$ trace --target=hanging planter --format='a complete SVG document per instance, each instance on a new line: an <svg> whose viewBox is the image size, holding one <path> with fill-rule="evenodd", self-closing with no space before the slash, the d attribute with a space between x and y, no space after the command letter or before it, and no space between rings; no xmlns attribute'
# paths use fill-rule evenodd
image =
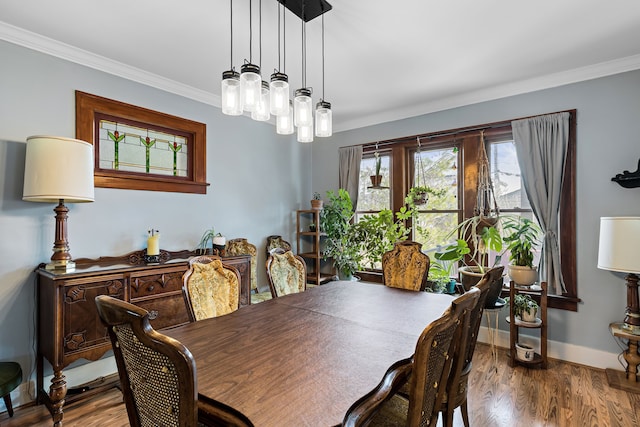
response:
<svg viewBox="0 0 640 427"><path fill-rule="evenodd" d="M482 228L496 226L499 219L499 209L495 198L493 186L490 174L489 162L487 157L484 139L484 131L481 131L480 149L478 163L478 173L477 196L476 204L474 210L474 215L479 217L479 229L482 230Z"/></svg>
<svg viewBox="0 0 640 427"><path fill-rule="evenodd" d="M375 162L375 174L370 176L371 184L372 188L380 188L382 183L381 164L382 158L381 160L378 150L378 146L376 142L376 151L374 152Z"/></svg>
<svg viewBox="0 0 640 427"><path fill-rule="evenodd" d="M433 189L426 185L426 180L424 176L424 170L421 158L421 146L419 138L417 138L418 146L415 163L416 163L418 170L414 180L414 186L409 191L407 195L407 200L417 206L425 206L429 199L429 194L439 194Z"/></svg>

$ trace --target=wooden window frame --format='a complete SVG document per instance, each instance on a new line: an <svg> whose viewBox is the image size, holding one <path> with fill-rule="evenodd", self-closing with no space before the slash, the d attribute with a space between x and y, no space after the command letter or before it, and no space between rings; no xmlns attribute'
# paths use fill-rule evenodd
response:
<svg viewBox="0 0 640 427"><path fill-rule="evenodd" d="M465 219L473 215L478 173L477 162L469 159L477 159L480 140L480 130L484 131L485 139L489 141L512 135L511 120L504 121L400 138L372 143L363 144L363 154L375 151L375 143L381 149L390 150L392 168L390 177L392 209L395 213L403 206L404 196L410 188L411 153L415 151L417 138L420 138L423 149L453 139L461 146L462 158L459 167L463 184L462 211ZM560 237L562 273L567 291L561 295L548 295L548 307L577 312L579 302L577 281L576 234L576 152L577 110L564 110L570 113L568 149L565 166L565 178L563 182L560 212ZM376 275L370 272L364 275L359 272L364 280L376 280Z"/></svg>
<svg viewBox="0 0 640 427"><path fill-rule="evenodd" d="M183 136L189 140L192 146L188 149L187 176L179 176L159 175L113 170L99 169L99 153L96 149L95 160L94 183L96 187L205 194L209 185L206 181L206 124L193 121L79 91L76 91L76 138L96 145L97 131L100 116L137 125L151 129Z"/></svg>

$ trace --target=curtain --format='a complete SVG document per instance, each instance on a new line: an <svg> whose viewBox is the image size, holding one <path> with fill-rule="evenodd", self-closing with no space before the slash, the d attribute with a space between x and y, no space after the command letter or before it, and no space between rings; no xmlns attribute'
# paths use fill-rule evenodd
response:
<svg viewBox="0 0 640 427"><path fill-rule="evenodd" d="M558 286L562 292L567 292L561 270L558 238L559 230L559 216L561 192L564 175L564 168L567 152L569 133L569 122L570 112L559 113L512 121L513 135L517 156L521 171L525 190L533 211L543 231L544 235L540 262L539 267L540 277L547 281L549 289L558 294Z"/></svg>
<svg viewBox="0 0 640 427"><path fill-rule="evenodd" d="M339 188L343 188L348 192L352 202L353 210L355 211L357 204L359 189L359 184L360 166L362 158L362 146L352 146L350 147L343 147L339 148Z"/></svg>

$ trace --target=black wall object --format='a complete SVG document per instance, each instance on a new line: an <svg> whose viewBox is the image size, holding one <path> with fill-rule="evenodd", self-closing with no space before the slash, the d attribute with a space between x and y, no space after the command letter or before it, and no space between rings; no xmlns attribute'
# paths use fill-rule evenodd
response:
<svg viewBox="0 0 640 427"><path fill-rule="evenodd" d="M625 170L622 174L618 174L610 180L617 182L620 185L625 188L635 188L640 187L640 159L638 162L638 169L634 172L630 172Z"/></svg>

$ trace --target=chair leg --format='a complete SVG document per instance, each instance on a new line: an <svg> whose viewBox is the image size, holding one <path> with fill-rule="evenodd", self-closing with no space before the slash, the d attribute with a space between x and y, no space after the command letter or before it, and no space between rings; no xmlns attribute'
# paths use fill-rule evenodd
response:
<svg viewBox="0 0 640 427"><path fill-rule="evenodd" d="M9 415L9 417L12 417L13 415L13 411L11 399L10 394L6 394L8 395L3 396L4 402L7 409L7 411Z"/></svg>
<svg viewBox="0 0 640 427"><path fill-rule="evenodd" d="M469 420L468 411L467 402L466 400L460 405L463 421L465 427L470 427Z"/></svg>

